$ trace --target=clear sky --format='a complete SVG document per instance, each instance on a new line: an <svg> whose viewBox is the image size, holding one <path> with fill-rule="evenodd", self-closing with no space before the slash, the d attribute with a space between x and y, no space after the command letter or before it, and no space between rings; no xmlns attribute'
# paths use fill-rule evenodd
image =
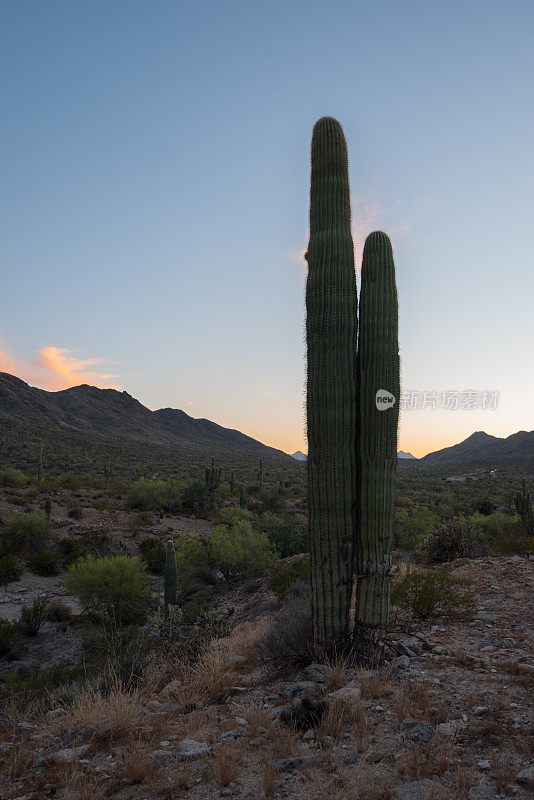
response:
<svg viewBox="0 0 534 800"><path fill-rule="evenodd" d="M44 388L55 389L84 382L123 388L152 408L172 406L235 428L287 451L304 449L304 298L311 128L318 117L330 114L342 121L349 147L356 252L366 234L379 227L390 234L396 254L403 388L415 391L500 390L497 410L408 410L402 413L400 446L418 455L461 440L477 429L499 436L534 427L533 311L534 267L534 4L528 0L379 1L249 0L4 0L0 5L1 123L0 266L0 367Z"/></svg>

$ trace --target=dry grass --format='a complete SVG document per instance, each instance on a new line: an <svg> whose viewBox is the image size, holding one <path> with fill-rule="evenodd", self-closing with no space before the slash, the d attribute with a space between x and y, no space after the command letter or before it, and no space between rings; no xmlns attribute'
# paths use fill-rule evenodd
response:
<svg viewBox="0 0 534 800"><path fill-rule="evenodd" d="M151 765L150 759L147 753L138 748L130 754L130 756L123 766L121 777L126 780L129 784L140 784L144 782L149 774Z"/></svg>
<svg viewBox="0 0 534 800"><path fill-rule="evenodd" d="M277 788L277 778L278 772L272 760L266 760L263 766L261 777L261 788L264 797L269 797L274 794Z"/></svg>
<svg viewBox="0 0 534 800"><path fill-rule="evenodd" d="M427 688L421 684L416 684L412 686L405 686L399 689L395 696L395 706L398 718L402 720L407 717L412 717L417 718L422 716L425 717L429 714L430 708L430 697Z"/></svg>
<svg viewBox="0 0 534 800"><path fill-rule="evenodd" d="M257 739L261 734L263 729L271 730L272 722L270 715L266 709L256 704L252 704L246 708L243 714L243 717L246 721L248 723L245 730L246 735L249 740Z"/></svg>
<svg viewBox="0 0 534 800"><path fill-rule="evenodd" d="M501 753L493 759L491 774L496 786L498 792L502 793L508 784L513 783L515 771L512 763L510 759Z"/></svg>
<svg viewBox="0 0 534 800"><path fill-rule="evenodd" d="M66 713L54 723L65 732L79 725L86 725L92 728L99 729L103 738L114 741L130 737L137 727L141 719L142 706L137 692L125 690L119 683L114 683L108 694L103 694L96 688L86 689L80 692L76 697Z"/></svg>
<svg viewBox="0 0 534 800"><path fill-rule="evenodd" d="M21 740L13 743L5 755L2 771L5 771L10 780L16 780L22 777L30 768L34 759L34 755L33 750L29 743L25 740Z"/></svg>
<svg viewBox="0 0 534 800"><path fill-rule="evenodd" d="M316 731L318 741L321 742L326 736L338 739L347 725L355 734L360 746L360 750L365 749L369 732L367 720L365 713L361 704L342 698L335 698L328 706Z"/></svg>
<svg viewBox="0 0 534 800"><path fill-rule="evenodd" d="M103 800L106 796L105 785L102 779L94 774L82 769L77 765L63 765L65 767L60 784L62 788L59 796L64 800Z"/></svg>
<svg viewBox="0 0 534 800"><path fill-rule="evenodd" d="M434 745L424 747L414 743L397 759L397 770L400 775L408 777L411 781L415 781L434 776L444 774L450 766L450 755L447 746L441 742Z"/></svg>
<svg viewBox="0 0 534 800"><path fill-rule="evenodd" d="M469 791L474 785L474 778L471 772L458 765L455 776L455 797L459 800L469 800Z"/></svg>
<svg viewBox="0 0 534 800"><path fill-rule="evenodd" d="M327 689L329 692L338 690L346 685L348 680L347 673L347 663L346 659L339 657L335 657L326 660L327 668L326 675L327 685Z"/></svg>
<svg viewBox="0 0 534 800"><path fill-rule="evenodd" d="M435 784L432 786L424 790L422 796L422 800L452 800L451 796L448 792L446 788L441 784Z"/></svg>
<svg viewBox="0 0 534 800"><path fill-rule="evenodd" d="M162 800L174 800L182 796L183 792L191 786L192 776L190 769L182 765L169 776L161 777L150 783L149 787L150 791L149 797L152 798L158 797Z"/></svg>
<svg viewBox="0 0 534 800"><path fill-rule="evenodd" d="M236 779L241 773L241 765L238 750L234 747L221 747L214 748L214 761L213 765L215 776L220 785L226 787Z"/></svg>
<svg viewBox="0 0 534 800"><path fill-rule="evenodd" d="M293 728L282 726L273 727L271 735L273 743L273 753L279 758L284 758L298 755L300 748L300 740Z"/></svg>
<svg viewBox="0 0 534 800"><path fill-rule="evenodd" d="M364 676L361 679L361 684L362 694L364 698L379 699L385 697L390 693L390 686L388 676L374 672Z"/></svg>

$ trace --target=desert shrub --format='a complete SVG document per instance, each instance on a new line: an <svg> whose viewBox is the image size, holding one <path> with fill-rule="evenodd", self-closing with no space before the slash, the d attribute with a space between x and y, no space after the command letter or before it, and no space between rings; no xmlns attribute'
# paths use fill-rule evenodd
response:
<svg viewBox="0 0 534 800"><path fill-rule="evenodd" d="M260 649L265 660L280 666L302 666L310 663L313 659L313 632L310 595L306 593L298 596L290 596L287 603L272 619L270 626L264 635L260 643Z"/></svg>
<svg viewBox="0 0 534 800"><path fill-rule="evenodd" d="M36 703L41 700L49 703L50 694L60 687L64 689L81 677L81 668L62 664L58 664L41 670L31 669L19 672L13 669L0 673L0 703L11 702L16 698L18 706L27 713L28 703Z"/></svg>
<svg viewBox="0 0 534 800"><path fill-rule="evenodd" d="M442 563L462 558L482 555L486 552L479 532L468 519L461 517L456 517L438 526L433 526L429 531L423 545L424 551L430 563Z"/></svg>
<svg viewBox="0 0 534 800"><path fill-rule="evenodd" d="M208 546L206 540L201 540L195 533L184 533L177 536L174 541L177 565L178 583L179 587L183 590L189 587L194 580L205 570L210 569L210 560Z"/></svg>
<svg viewBox="0 0 534 800"><path fill-rule="evenodd" d="M7 553L0 556L0 585L9 583L9 582L18 580L21 576L22 572L19 566L18 561L15 555L11 553Z"/></svg>
<svg viewBox="0 0 534 800"><path fill-rule="evenodd" d="M0 657L8 656L13 647L17 644L20 639L20 626L16 623L0 618Z"/></svg>
<svg viewBox="0 0 534 800"><path fill-rule="evenodd" d="M492 514L495 509L495 505L490 501L486 499L481 500L477 500L474 504L475 511L479 512L482 516L488 516Z"/></svg>
<svg viewBox="0 0 534 800"><path fill-rule="evenodd" d="M82 554L90 554L97 558L116 555L118 548L116 541L105 531L97 531L93 532L85 533L80 537L79 546Z"/></svg>
<svg viewBox="0 0 534 800"><path fill-rule="evenodd" d="M194 607L188 604L183 607L174 606L170 609L169 616L165 618L160 612L150 615L145 629L151 648L156 650L169 660L177 660L188 663L195 663L213 640L227 636L230 631L229 621L224 615L203 607Z"/></svg>
<svg viewBox="0 0 534 800"><path fill-rule="evenodd" d="M30 479L20 470L8 467L7 467L0 470L0 486L20 486L27 485Z"/></svg>
<svg viewBox="0 0 534 800"><path fill-rule="evenodd" d="M112 620L119 626L138 620L146 611L150 596L149 578L144 565L138 557L121 556L96 558L91 555L87 555L70 565L66 582L67 591L76 597L84 610L99 613Z"/></svg>
<svg viewBox="0 0 534 800"><path fill-rule="evenodd" d="M278 492L276 488L273 488L269 490L263 490L260 495L260 513L268 512L275 513L285 508L286 504L285 500Z"/></svg>
<svg viewBox="0 0 534 800"><path fill-rule="evenodd" d="M63 566L67 567L81 556L85 554L85 552L81 544L80 540L73 537L66 537L57 542L57 551L61 562Z"/></svg>
<svg viewBox="0 0 534 800"><path fill-rule="evenodd" d="M50 601L46 595L36 596L31 605L25 605L22 607L19 620L21 629L24 634L30 636L36 636L42 626L48 619L48 613Z"/></svg>
<svg viewBox="0 0 534 800"><path fill-rule="evenodd" d="M10 552L28 556L40 551L50 538L51 532L48 520L37 514L14 514L0 532L0 549L4 552Z"/></svg>
<svg viewBox="0 0 534 800"><path fill-rule="evenodd" d="M155 537L150 537L145 539L139 544L138 549L150 572L158 574L163 573L165 564L165 548L161 540Z"/></svg>
<svg viewBox="0 0 534 800"><path fill-rule="evenodd" d="M266 533L270 541L277 551L281 558L308 552L309 547L307 530L306 526L296 520L289 519L289 520L284 519L271 512L266 512L253 518L253 527Z"/></svg>
<svg viewBox="0 0 534 800"><path fill-rule="evenodd" d="M182 486L178 483L174 481L167 481L158 479L148 480L143 478L132 483L127 493L126 504L127 508L142 511L158 512L161 510L172 513L177 513L180 511L182 502Z"/></svg>
<svg viewBox="0 0 534 800"><path fill-rule="evenodd" d="M419 568L409 567L399 582L394 585L391 594L391 601L393 605L407 610L415 617L425 619L437 614L450 614L469 606L472 601L466 591L467 581L452 576L452 566L444 565L430 570Z"/></svg>
<svg viewBox="0 0 534 800"><path fill-rule="evenodd" d="M208 547L211 564L215 568L220 569L223 573L235 576L248 576L260 574L274 562L275 554L267 536L264 532L253 530L249 520L235 520L228 525L224 524L216 526L208 538Z"/></svg>
<svg viewBox="0 0 534 800"><path fill-rule="evenodd" d="M480 533L481 539L485 547L491 552L502 554L526 554L534 552L534 537L525 536L523 527L517 515L511 515L496 511L489 515L477 513L470 516L469 521Z"/></svg>
<svg viewBox="0 0 534 800"><path fill-rule="evenodd" d="M69 508L68 515L69 518L77 520L82 519L83 515L83 511L84 510L79 507L75 507L70 509Z"/></svg>
<svg viewBox="0 0 534 800"><path fill-rule="evenodd" d="M28 562L29 568L36 574L44 576L50 576L58 574L60 571L61 561L60 554L56 551L47 551L33 555Z"/></svg>
<svg viewBox="0 0 534 800"><path fill-rule="evenodd" d="M203 514L207 510L210 501L208 489L206 488L205 484L199 481L195 481L190 483L184 488L182 496L182 510L188 514L197 515Z"/></svg>
<svg viewBox="0 0 534 800"><path fill-rule="evenodd" d="M440 517L428 508L417 506L418 507L403 508L395 511L394 520L394 531L393 542L394 546L404 549L411 549L418 548L423 540L428 529L432 526L440 523Z"/></svg>
<svg viewBox="0 0 534 800"><path fill-rule="evenodd" d="M308 555L302 555L292 559L287 562L280 561L274 566L271 574L270 583L271 588L279 600L285 600L291 587L297 582L309 583L310 569L310 559Z"/></svg>
<svg viewBox="0 0 534 800"><path fill-rule="evenodd" d="M73 614L72 610L68 604L56 597L50 604L48 610L48 619L52 622L63 623L72 619Z"/></svg>
<svg viewBox="0 0 534 800"><path fill-rule="evenodd" d="M129 516L128 523L128 529L133 532L136 532L149 525L151 520L153 516L152 512L146 511L140 511L135 514Z"/></svg>

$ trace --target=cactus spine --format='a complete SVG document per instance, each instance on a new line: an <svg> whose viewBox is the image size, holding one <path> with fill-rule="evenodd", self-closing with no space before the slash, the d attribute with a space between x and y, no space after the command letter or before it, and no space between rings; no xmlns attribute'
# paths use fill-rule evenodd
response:
<svg viewBox="0 0 534 800"><path fill-rule="evenodd" d="M316 649L334 650L344 648L348 639L357 497L355 489L356 467L356 382L357 300L351 220L347 148L341 125L334 119L325 116L314 125L311 156L310 237L306 257L309 269L306 289L308 488L312 605Z"/></svg>
<svg viewBox="0 0 534 800"><path fill-rule="evenodd" d="M357 527L356 558L356 608L354 644L358 660L372 664L381 660L381 640L387 624L389 610L390 556L393 528L394 485L397 460L397 440L400 388L398 337L398 308L393 255L389 238L383 232L374 232L367 237L363 253L359 315L358 366L358 434L357 439L359 498L359 521ZM380 389L393 396L393 402L385 395L380 402Z"/></svg>
<svg viewBox="0 0 534 800"><path fill-rule="evenodd" d="M165 615L168 616L169 610L169 606L176 604L177 584L177 572L176 555L173 540L168 540L166 544L165 566L164 579L164 601Z"/></svg>
<svg viewBox="0 0 534 800"><path fill-rule="evenodd" d="M522 481L522 490L515 493L514 500L515 508L523 523L529 536L534 535L534 516L532 508L532 502L531 493L526 491L526 483L524 478Z"/></svg>

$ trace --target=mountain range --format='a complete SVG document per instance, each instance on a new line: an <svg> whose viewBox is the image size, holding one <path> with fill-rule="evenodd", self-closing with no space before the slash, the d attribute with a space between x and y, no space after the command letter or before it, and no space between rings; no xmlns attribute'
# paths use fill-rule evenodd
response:
<svg viewBox="0 0 534 800"><path fill-rule="evenodd" d="M119 474L163 472L194 464L203 465L213 456L220 464L245 470L257 465L260 456L268 466L289 467L296 465L289 455L263 444L239 431L226 428L206 419L194 419L182 410L167 408L151 411L126 392L83 385L56 392L45 391L31 386L13 375L0 372L0 464L35 470L41 440L44 444L44 466L81 471L99 469L107 462L114 464Z"/></svg>
<svg viewBox="0 0 534 800"><path fill-rule="evenodd" d="M110 463L120 475L159 473L166 474L186 469L196 475L212 456L223 466L242 471L253 470L261 457L267 466L299 469L297 462L306 460L306 455L299 450L291 456L261 443L239 431L226 428L206 419L194 419L182 410L167 408L151 411L126 392L83 385L56 392L42 391L7 373L0 373L0 466L8 465L35 472L40 448L43 441L45 467L78 472L101 470L104 464ZM431 453L420 459L399 450L399 459L403 467L440 469L512 467L534 468L534 431L521 431L506 438L500 438L478 431L459 444Z"/></svg>

